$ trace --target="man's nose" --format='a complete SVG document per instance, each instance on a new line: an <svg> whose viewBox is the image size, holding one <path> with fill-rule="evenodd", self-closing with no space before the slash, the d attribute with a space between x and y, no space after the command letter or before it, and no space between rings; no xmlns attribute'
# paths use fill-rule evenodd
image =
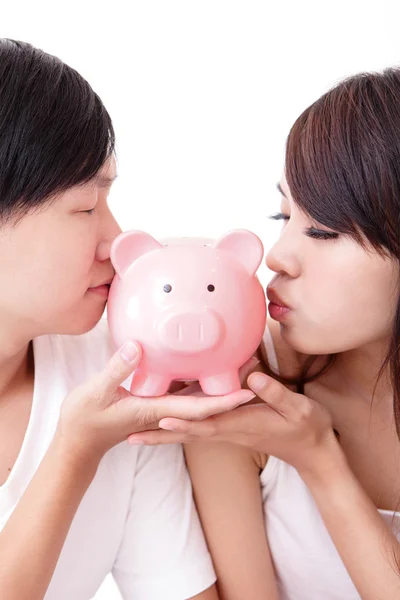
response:
<svg viewBox="0 0 400 600"><path fill-rule="evenodd" d="M99 243L97 248L96 255L96 259L102 262L106 260L110 259L110 252L112 243L117 236L122 232L122 230L112 213L110 212L109 218L107 221L107 225L104 231L103 238Z"/></svg>

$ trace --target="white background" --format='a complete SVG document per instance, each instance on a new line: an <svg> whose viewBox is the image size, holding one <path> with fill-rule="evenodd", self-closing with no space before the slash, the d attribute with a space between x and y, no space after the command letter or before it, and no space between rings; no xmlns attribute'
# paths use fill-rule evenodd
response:
<svg viewBox="0 0 400 600"><path fill-rule="evenodd" d="M279 210L279 196L275 187L282 171L285 139L291 125L300 112L338 80L360 70L377 70L400 63L399 11L396 0L314 2L307 0L263 1L241 0L127 1L36 2L19 1L12 5L1 0L0 5L0 36L28 41L57 56L78 70L90 83L103 100L114 122L118 145L119 177L110 198L110 204L123 229L144 229L156 237L187 235L216 237L233 228L248 228L259 234L267 250L279 234L280 224L268 220L268 215ZM95 600L115 600L120 597L111 578L107 578ZM264 268L259 272L264 284L269 274Z"/></svg>

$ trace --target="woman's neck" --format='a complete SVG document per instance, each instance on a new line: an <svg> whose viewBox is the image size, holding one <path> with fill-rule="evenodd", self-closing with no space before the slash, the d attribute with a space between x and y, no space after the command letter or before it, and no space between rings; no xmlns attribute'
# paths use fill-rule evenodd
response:
<svg viewBox="0 0 400 600"><path fill-rule="evenodd" d="M393 396L393 390L389 375L389 370L387 367L378 380L379 373L388 351L388 340L383 340L374 342L359 348L338 354L332 367L330 379L336 389L354 393L359 397L370 403L373 396L375 400L383 400L388 399L392 400Z"/></svg>

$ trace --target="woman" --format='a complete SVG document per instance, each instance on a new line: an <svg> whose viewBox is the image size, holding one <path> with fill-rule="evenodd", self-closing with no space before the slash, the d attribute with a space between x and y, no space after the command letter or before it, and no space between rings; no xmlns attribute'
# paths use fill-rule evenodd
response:
<svg viewBox="0 0 400 600"><path fill-rule="evenodd" d="M305 110L292 127L287 141L285 173L280 183L282 211L273 217L284 222L280 238L267 255L267 266L277 273L268 287L270 317L265 336L264 355L276 378L257 372L250 375L247 383L258 395L258 402L197 423L186 420L164 419L159 423L166 431L133 434L132 439L153 443L206 439L207 444L187 444L186 452L198 507L217 572L220 595L224 600L254 600L279 598L285 600L394 599L400 597L400 495L400 305L399 274L400 246L400 69L389 69L382 73L356 75L340 83Z"/></svg>
<svg viewBox="0 0 400 600"><path fill-rule="evenodd" d="M115 354L105 320L101 320L114 271L110 261L110 244L121 231L107 205L107 197L115 175L114 134L110 117L96 94L78 73L57 59L25 43L0 40L0 269L2 282L0 296L0 597L9 600L87 600L93 597L107 573L112 572L124 599L216 600L215 575L192 500L191 487L180 446L141 448L122 444L130 433L157 426L158 419L168 416L198 418L231 408L255 396L244 390L224 398L174 399L167 397L141 400L130 395L127 381L140 359L140 347L130 342Z"/></svg>

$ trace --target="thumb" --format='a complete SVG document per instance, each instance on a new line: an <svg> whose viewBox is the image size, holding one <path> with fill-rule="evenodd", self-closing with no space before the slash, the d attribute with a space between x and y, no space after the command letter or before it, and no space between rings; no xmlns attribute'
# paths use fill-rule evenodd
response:
<svg viewBox="0 0 400 600"><path fill-rule="evenodd" d="M129 340L112 356L106 365L105 369L100 373L97 382L102 391L102 394L115 393L121 385L137 367L142 357L142 351L140 346L137 342Z"/></svg>
<svg viewBox="0 0 400 600"><path fill-rule="evenodd" d="M245 364L240 367L239 372L239 377L242 384L246 383L247 378L251 372L255 369L260 362L260 361L256 356L252 356Z"/></svg>
<svg viewBox="0 0 400 600"><path fill-rule="evenodd" d="M287 412L287 397L290 392L288 389L279 382L266 374L259 372L255 372L250 374L248 381L249 388L262 400L275 410L283 414Z"/></svg>

